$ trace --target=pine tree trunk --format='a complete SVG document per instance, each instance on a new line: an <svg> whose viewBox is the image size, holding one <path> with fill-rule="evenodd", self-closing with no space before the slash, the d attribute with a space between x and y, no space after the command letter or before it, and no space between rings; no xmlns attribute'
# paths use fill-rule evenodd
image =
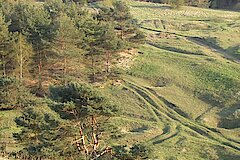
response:
<svg viewBox="0 0 240 160"><path fill-rule="evenodd" d="M24 78L23 77L23 56L21 51L20 53L20 79Z"/></svg>
<svg viewBox="0 0 240 160"><path fill-rule="evenodd" d="M88 157L89 153L89 151L86 145L85 138L82 127L80 125L79 132L82 142L82 144L86 157Z"/></svg>
<svg viewBox="0 0 240 160"><path fill-rule="evenodd" d="M97 122L94 116L92 116L92 136L93 146L93 150L96 154L97 153L97 149L99 145L98 139L96 134L97 128Z"/></svg>
<svg viewBox="0 0 240 160"><path fill-rule="evenodd" d="M67 83L66 79L67 69L67 59L65 55L64 60L64 71L63 72L64 82L65 86Z"/></svg>
<svg viewBox="0 0 240 160"><path fill-rule="evenodd" d="M38 71L38 78L39 88L42 88L42 64L41 53L39 53L39 58Z"/></svg>
<svg viewBox="0 0 240 160"><path fill-rule="evenodd" d="M92 78L93 84L95 81L95 75L94 62L94 57L92 53L91 55L91 62L92 74Z"/></svg>
<svg viewBox="0 0 240 160"><path fill-rule="evenodd" d="M2 59L3 65L2 63L3 71L3 76L6 76L6 64L4 55L2 55Z"/></svg>
<svg viewBox="0 0 240 160"><path fill-rule="evenodd" d="M108 52L106 52L106 72L109 73L110 71L110 53Z"/></svg>
<svg viewBox="0 0 240 160"><path fill-rule="evenodd" d="M21 80L23 77L23 58L22 47L21 42L22 44L22 36L20 33L19 38L19 54L20 58L19 56L20 60L19 64L20 70L20 76L19 76Z"/></svg>

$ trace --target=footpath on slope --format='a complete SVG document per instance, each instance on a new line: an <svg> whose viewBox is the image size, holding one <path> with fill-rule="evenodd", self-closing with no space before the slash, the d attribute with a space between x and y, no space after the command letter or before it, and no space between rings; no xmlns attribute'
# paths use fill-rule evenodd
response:
<svg viewBox="0 0 240 160"><path fill-rule="evenodd" d="M218 46L208 42L203 38L197 37L186 36L181 34L165 31L158 30L145 27L141 26L141 28L147 30L156 32L161 33L166 33L179 36L183 37L192 42L196 44L206 48L218 54L224 58L225 58L234 62L240 64L240 59L238 59L230 55L222 48ZM155 47L157 46L150 42L146 43Z"/></svg>
<svg viewBox="0 0 240 160"><path fill-rule="evenodd" d="M219 145L225 146L235 150L239 152L240 150L240 148L239 143L237 143L231 140L224 137L213 128L210 128L192 121L184 117L175 111L171 108L166 105L168 104L166 104L159 99L157 95L146 90L146 87L138 85L133 82L132 82L127 79L125 79L125 83L132 86L136 91L144 93L145 94L139 95L141 96L149 103L155 108L156 108L164 114L166 115L173 120L179 123L193 131L198 134L208 139L216 142L220 144ZM145 96L143 95L147 95L147 99Z"/></svg>

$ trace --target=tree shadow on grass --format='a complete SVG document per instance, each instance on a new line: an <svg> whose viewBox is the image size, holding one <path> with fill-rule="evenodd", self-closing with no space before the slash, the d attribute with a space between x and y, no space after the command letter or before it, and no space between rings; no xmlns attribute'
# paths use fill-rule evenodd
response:
<svg viewBox="0 0 240 160"><path fill-rule="evenodd" d="M230 53L236 58L240 61L240 45L235 45L237 46L232 46L226 49L227 52Z"/></svg>
<svg viewBox="0 0 240 160"><path fill-rule="evenodd" d="M219 125L219 127L227 129L232 129L239 128L240 126L240 119L239 115L240 111L240 102L237 103L227 108L225 108L217 114L221 117L221 119Z"/></svg>
<svg viewBox="0 0 240 160"><path fill-rule="evenodd" d="M185 50L184 50L177 48L169 46L163 46L149 42L146 43L157 48L165 50L172 52L183 54L194 55L205 55L201 52L193 52Z"/></svg>
<svg viewBox="0 0 240 160"><path fill-rule="evenodd" d="M146 8L159 9L171 9L171 7L169 6L158 6L160 5L156 6L152 6L142 5L133 5L130 7L139 8Z"/></svg>

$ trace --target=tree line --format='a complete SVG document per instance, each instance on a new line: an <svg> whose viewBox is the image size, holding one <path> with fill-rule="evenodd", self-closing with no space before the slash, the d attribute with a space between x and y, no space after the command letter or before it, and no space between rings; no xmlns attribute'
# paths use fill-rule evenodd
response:
<svg viewBox="0 0 240 160"><path fill-rule="evenodd" d="M118 130L116 126L111 126L107 121L113 116L120 113L117 106L113 103L97 89L87 83L72 82L74 78L78 79L78 67L84 65L84 70L82 74L85 74L88 82L95 82L104 80L104 78L110 78L116 74L118 70L114 70L113 64L118 55L117 53L135 47L139 44L144 42L144 36L138 29L137 22L132 17L126 4L120 1L100 3L88 4L84 1L74 1L48 0L43 2L27 1L10 1L0 0L0 59L1 57L0 70L1 74L0 81L0 110L20 109L22 114L14 120L21 130L13 135L17 143L21 145L20 151L8 153L10 157L21 159L120 159L124 158L133 159L139 158L147 155L148 150L145 145L135 144L130 150L126 150L126 146L111 146L107 145L107 138L116 138ZM41 98L37 97L38 91L31 91L24 85L23 81L32 81L36 82L37 90L42 89L42 83L49 77L54 78L58 80L58 85L52 85L49 89L48 94ZM74 63L75 68L72 68Z"/></svg>
<svg viewBox="0 0 240 160"><path fill-rule="evenodd" d="M37 79L40 88L44 77L44 70L49 69L53 69L54 64L61 62L60 71L63 73L57 73L57 76L66 82L68 77L68 64L72 64L72 59L79 59L83 60L88 76L93 83L99 77L109 75L112 62L117 52L133 47L144 39L144 35L138 30L136 20L133 19L126 4L119 1L114 2L109 6L97 5L89 7L78 1L49 0L43 3L29 2L21 2L2 1L0 7L0 40L1 44L0 46L1 66L0 70L2 76L14 76L20 79L24 79L24 77L30 77ZM51 76L52 73L47 76Z"/></svg>

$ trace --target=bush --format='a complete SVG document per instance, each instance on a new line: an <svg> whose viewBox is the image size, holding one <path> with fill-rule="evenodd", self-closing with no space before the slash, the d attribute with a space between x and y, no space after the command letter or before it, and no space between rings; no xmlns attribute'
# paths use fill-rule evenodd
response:
<svg viewBox="0 0 240 160"><path fill-rule="evenodd" d="M180 9L180 7L184 5L184 0L172 0L171 5L173 9Z"/></svg>
<svg viewBox="0 0 240 160"><path fill-rule="evenodd" d="M0 109L9 109L20 108L28 106L34 103L34 96L30 93L28 89L23 86L21 82L20 82L14 78L8 77L0 77Z"/></svg>
<svg viewBox="0 0 240 160"><path fill-rule="evenodd" d="M239 124L240 120L240 109L235 110L232 114L231 114L224 118L222 118L220 125L220 127L224 128L229 129L239 128L240 126L240 122Z"/></svg>
<svg viewBox="0 0 240 160"><path fill-rule="evenodd" d="M36 157L55 157L55 158L62 155L60 153L64 152L62 148L66 147L69 142L62 141L61 137L65 136L66 132L70 132L67 128L61 127L66 125L55 112L51 111L49 107L45 106L37 106L33 107L28 107L24 109L21 116L15 119L17 126L21 127L21 132L15 133L13 135L16 141L21 143L23 147L22 152L31 157L31 159L36 159Z"/></svg>
<svg viewBox="0 0 240 160"><path fill-rule="evenodd" d="M115 146L113 147L114 155L116 156L113 156L118 158L116 159L126 159L130 160L141 159L148 159L150 154L150 148L142 144L135 144L129 149L127 145L123 145Z"/></svg>
<svg viewBox="0 0 240 160"><path fill-rule="evenodd" d="M55 86L50 87L50 95L51 99L58 103L54 106L51 107L56 111L61 114L61 116L66 118L69 119L70 117L75 118L75 116L73 113L69 113L70 110L74 110L78 112L78 116L83 118L88 116L97 115L111 116L117 113L117 106L113 104L107 99L97 90L95 89L91 86L84 84L76 83L72 82L65 85ZM68 112L65 111L67 110Z"/></svg>
<svg viewBox="0 0 240 160"><path fill-rule="evenodd" d="M141 144L136 144L131 148L130 152L135 159L141 158L142 159L147 159L150 153L150 149L146 146Z"/></svg>

